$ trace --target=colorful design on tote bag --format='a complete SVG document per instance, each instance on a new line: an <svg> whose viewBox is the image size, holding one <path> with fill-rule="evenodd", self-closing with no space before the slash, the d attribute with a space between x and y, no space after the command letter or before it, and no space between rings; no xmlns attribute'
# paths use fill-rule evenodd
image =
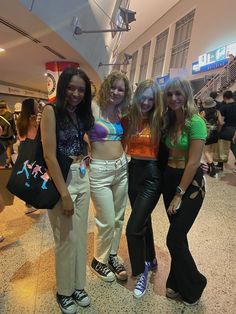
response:
<svg viewBox="0 0 236 314"><path fill-rule="evenodd" d="M37 162L30 163L29 160L26 160L23 164L23 166L21 170L17 172L17 175L21 175L24 174L26 178L25 185L25 186L30 187L30 180L32 176L35 179L41 178L43 182L42 181L41 189L45 190L46 188L47 190L47 182L52 179L50 177L48 174L47 169L44 168L44 167L37 164L35 163Z"/></svg>

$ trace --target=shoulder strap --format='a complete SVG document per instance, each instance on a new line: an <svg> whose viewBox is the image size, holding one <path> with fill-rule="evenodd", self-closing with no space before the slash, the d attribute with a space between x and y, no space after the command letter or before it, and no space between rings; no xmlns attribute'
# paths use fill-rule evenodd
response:
<svg viewBox="0 0 236 314"><path fill-rule="evenodd" d="M2 118L7 124L11 126L10 122L2 116L0 114L0 118Z"/></svg>

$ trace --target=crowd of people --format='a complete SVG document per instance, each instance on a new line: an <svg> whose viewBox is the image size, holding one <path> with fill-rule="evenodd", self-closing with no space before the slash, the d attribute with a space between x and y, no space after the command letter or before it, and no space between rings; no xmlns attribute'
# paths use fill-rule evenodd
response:
<svg viewBox="0 0 236 314"><path fill-rule="evenodd" d="M232 152L236 155L235 104L230 91L224 93L225 104L219 106L211 96L204 100L200 113L194 101L191 86L187 80L180 78L171 79L162 91L156 82L150 79L139 83L132 97L129 82L126 76L118 71L111 72L103 81L93 103L90 80L84 71L74 68L66 68L60 76L57 87L56 104L46 105L43 110L34 99L26 99L22 104L22 108L16 124L20 141L35 137L40 126L44 158L51 177L60 195L60 199L52 210L47 210L55 242L56 298L62 313L76 313L77 306L87 307L91 301L86 289L87 225L90 195L94 205L95 226L94 247L94 256L91 263L91 271L106 283L116 280L127 281L128 277L124 264L118 254L124 220L125 211L128 198L131 206L131 213L127 223L126 233L132 276L136 278L133 294L134 298L140 298L146 293L149 271L158 271L158 262L155 249L151 215L162 193L167 215L170 224L166 239L171 261L170 269L166 285L166 297L173 299L180 299L188 306L197 304L207 283L206 277L199 271L189 248L187 236L201 208L205 195L205 183L201 161L203 155L209 166L208 173L213 176L215 168L212 149L220 137L230 142ZM72 163L66 181L64 178L58 160L59 153L71 159ZM8 164L12 162L9 155L6 160ZM4 207L0 197L0 210Z"/></svg>
<svg viewBox="0 0 236 314"><path fill-rule="evenodd" d="M218 172L224 170L224 164L228 161L230 149L232 151L235 161L235 167L236 165L236 91L227 90L223 92L223 97L222 101L217 100L218 92L214 91L210 92L209 96L203 99L199 98L195 101L198 107L199 113L203 118L206 122L208 131L208 135L207 139L205 143L204 152L204 156L205 160L208 164L208 174L214 178ZM236 174L236 168L232 170Z"/></svg>

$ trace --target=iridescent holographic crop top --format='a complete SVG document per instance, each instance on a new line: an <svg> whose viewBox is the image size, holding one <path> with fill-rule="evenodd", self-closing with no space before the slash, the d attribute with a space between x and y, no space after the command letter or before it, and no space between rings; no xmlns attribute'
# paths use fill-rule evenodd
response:
<svg viewBox="0 0 236 314"><path fill-rule="evenodd" d="M96 118L93 128L89 131L89 137L90 141L94 142L109 141L121 141L121 140L123 133L123 128L120 122L112 123L105 120L99 117L100 118Z"/></svg>

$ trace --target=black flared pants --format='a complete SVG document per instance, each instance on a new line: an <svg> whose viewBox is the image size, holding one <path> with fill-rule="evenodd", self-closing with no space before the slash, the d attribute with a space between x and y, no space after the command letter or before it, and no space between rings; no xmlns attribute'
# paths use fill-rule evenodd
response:
<svg viewBox="0 0 236 314"><path fill-rule="evenodd" d="M167 244L171 257L171 263L170 272L167 280L166 287L171 288L175 291L179 292L184 300L187 302L192 303L199 299L206 285L206 279L198 270L194 260L190 252L188 243L187 234L192 226L200 210L205 194L205 183L203 177L203 173L201 168L199 168L191 184L182 198L182 205L175 215L168 215L170 225L167 236ZM167 167L164 173L164 187L163 196L166 209L167 209L176 192L176 188L179 184L184 170Z"/></svg>

